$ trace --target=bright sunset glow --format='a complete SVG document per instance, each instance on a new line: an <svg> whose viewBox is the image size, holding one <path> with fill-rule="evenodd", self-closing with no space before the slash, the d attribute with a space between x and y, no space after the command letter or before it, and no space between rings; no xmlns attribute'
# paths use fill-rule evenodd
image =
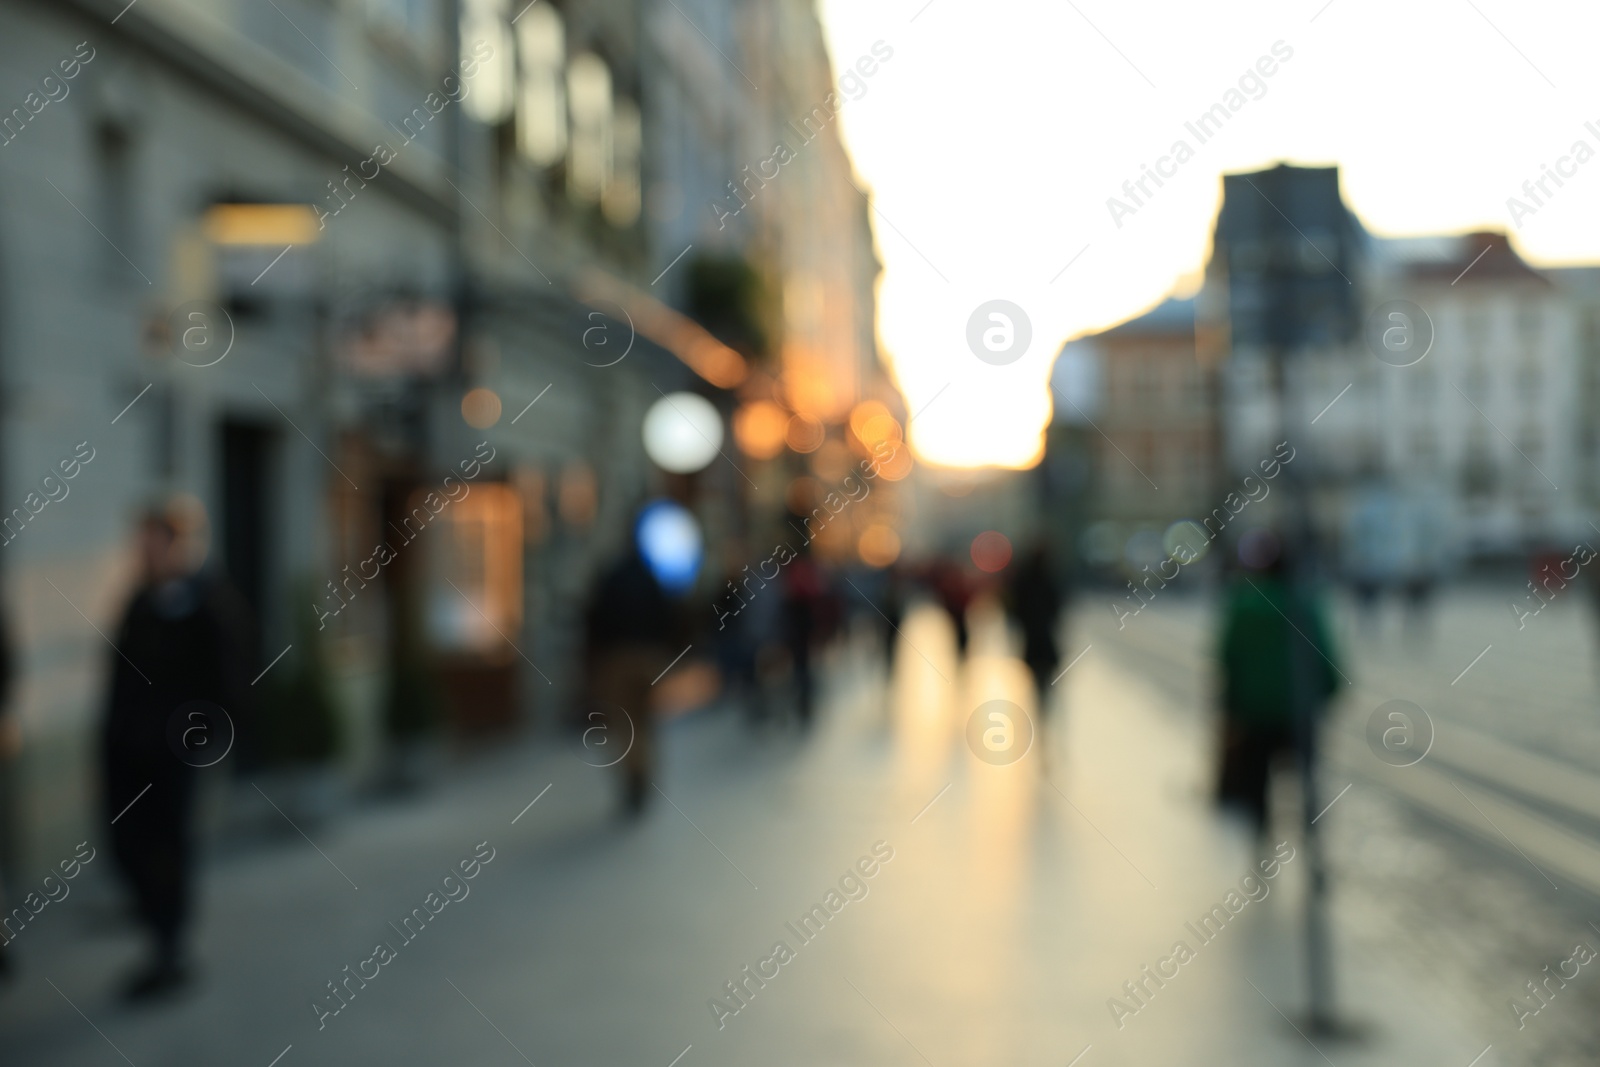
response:
<svg viewBox="0 0 1600 1067"><path fill-rule="evenodd" d="M1052 406L1046 377L1063 341L1140 313L1185 281L1192 288L1207 252L1223 173L1287 162L1342 166L1345 196L1365 225L1384 237L1503 228L1536 264L1600 261L1600 163L1583 167L1517 229L1506 202L1583 139L1600 146L1584 122L1599 121L1588 45L1600 27L1600 9L1571 2L1531 9L1502 0L1381 4L1371 0L1192 4L1161 0L1136 5L957 0L819 0L836 66L848 65L880 38L895 50L862 99L845 104L840 117L846 142L878 211L872 220L885 269L878 306L881 338L913 419L909 439L921 459L951 466L1027 466L1037 461ZM996 367L976 359L966 343L967 319L978 305L995 298L1017 303L1032 319L1033 344L1015 363ZM1183 139L1195 150L1134 213L1114 220L1106 204ZM1252 71L1279 41L1273 75L1245 83L1246 103L1203 145L1184 129Z"/></svg>

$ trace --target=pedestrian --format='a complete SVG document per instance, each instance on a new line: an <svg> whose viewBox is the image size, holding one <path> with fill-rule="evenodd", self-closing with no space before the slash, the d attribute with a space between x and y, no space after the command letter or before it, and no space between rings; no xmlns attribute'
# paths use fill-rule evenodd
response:
<svg viewBox="0 0 1600 1067"><path fill-rule="evenodd" d="M815 709L815 674L813 664L814 648L820 643L827 621L826 587L824 576L810 552L809 546L802 546L800 553L785 567L783 579L783 631L789 657L796 704L796 714L802 728L810 727Z"/></svg>
<svg viewBox="0 0 1600 1067"><path fill-rule="evenodd" d="M882 587L882 648L887 676L892 680L896 649L906 609L906 593L904 572L898 563L892 563L885 572Z"/></svg>
<svg viewBox="0 0 1600 1067"><path fill-rule="evenodd" d="M1363 634L1368 640L1379 636L1381 600L1385 593L1398 582L1406 536L1400 505L1385 484L1374 481L1354 493L1355 502L1346 520L1343 539L1344 571L1355 600Z"/></svg>
<svg viewBox="0 0 1600 1067"><path fill-rule="evenodd" d="M194 865L193 818L196 767L182 757L197 712L207 725L222 721L215 711L241 713L246 689L248 644L243 604L219 576L203 570L209 528L203 506L191 496L175 496L148 510L138 528L142 576L115 635L109 696L102 734L102 797L115 866L133 898L137 918L153 941L150 956L125 984L123 996L141 1001L176 989L189 980L183 941L191 918Z"/></svg>
<svg viewBox="0 0 1600 1067"><path fill-rule="evenodd" d="M932 580L936 596L948 615L953 626L958 660L964 660L969 642L969 631L967 613L974 592L962 566L951 558L941 558L934 566Z"/></svg>
<svg viewBox="0 0 1600 1067"><path fill-rule="evenodd" d="M1062 588L1045 543L1040 540L1013 570L1007 585L1005 600L1011 615L1023 633L1023 659L1034 679L1037 693L1037 714L1041 724L1045 719L1049 704L1047 696L1060 658L1057 630L1063 599Z"/></svg>
<svg viewBox="0 0 1600 1067"><path fill-rule="evenodd" d="M753 725L763 722L767 716L759 669L762 635L759 627L763 617L756 606L763 601L763 589L745 590L750 599L743 602L730 591L713 609L718 613L719 625L715 633L717 659L721 670L727 699L740 708L747 723ZM726 589L736 590L744 574L730 566L725 571ZM764 601L774 604L778 598L776 592L767 592Z"/></svg>
<svg viewBox="0 0 1600 1067"><path fill-rule="evenodd" d="M1406 612L1406 631L1412 640L1421 643L1431 639L1432 604L1442 565L1442 555L1446 548L1448 529L1440 514L1441 508L1428 493L1419 492L1407 498L1401 512L1399 558L1400 589Z"/></svg>
<svg viewBox="0 0 1600 1067"><path fill-rule="evenodd" d="M643 812L654 769L655 745L650 700L653 683L670 663L673 638L680 628L674 606L635 543L600 577L590 601L586 622L586 649L590 695L605 723L606 743L624 747L616 759L621 771L623 812L632 818Z"/></svg>
<svg viewBox="0 0 1600 1067"><path fill-rule="evenodd" d="M1295 666L1298 661L1311 675L1304 680L1306 697L1312 701L1313 722L1338 682L1335 655L1320 603L1313 595L1290 586L1287 554L1281 540L1272 531L1252 530L1240 539L1239 556L1243 568L1226 597L1219 650L1221 682L1222 746L1218 793L1220 803L1242 809L1259 839L1266 834L1268 788L1274 760L1297 752L1294 713ZM1296 642L1310 645L1302 651Z"/></svg>

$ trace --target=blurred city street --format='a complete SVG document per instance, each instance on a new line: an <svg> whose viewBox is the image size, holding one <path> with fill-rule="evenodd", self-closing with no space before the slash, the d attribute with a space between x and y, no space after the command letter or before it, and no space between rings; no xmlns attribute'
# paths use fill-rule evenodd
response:
<svg viewBox="0 0 1600 1067"><path fill-rule="evenodd" d="M1073 0L0 0L0 1067L901 1065L929 1067L1591 1067L1600 1062L1600 170L1596 4L1379 4L1374 0Z"/></svg>
<svg viewBox="0 0 1600 1067"><path fill-rule="evenodd" d="M1092 596L1068 620L1075 663L1057 686L1050 733L1029 757L1005 767L979 762L964 742L961 710L991 699L1032 700L998 616L977 611L969 661L960 668L943 615L927 607L906 617L892 693L864 641L843 649L831 666L816 734L747 725L730 708L682 717L667 728L655 802L641 824L614 822L609 778L586 749L521 745L479 754L450 771L450 789L351 814L323 831L228 850L208 864L197 952L204 988L180 1002L140 1015L112 1003L108 978L132 957L133 938L114 921L99 868L19 940L23 974L0 1008L14 1062L174 1064L388 1062L667 1064L778 1062L981 1064L1216 1064L1467 1064L1494 1043L1483 1064L1584 1062L1582 1022L1600 1000L1600 986L1581 987L1521 1037L1498 1003L1584 928L1579 898L1597 888L1565 882L1557 895L1512 850L1452 833L1425 843L1418 814L1384 786L1361 776L1331 810L1340 1008L1358 1036L1314 1043L1295 1029L1303 998L1297 944L1302 886L1294 861L1204 948L1187 930L1254 866L1247 836L1197 802L1208 788L1207 605L1175 599L1120 633ZM1452 597L1425 648L1375 640L1371 671L1339 713L1352 722L1408 659L1440 682L1414 694L1440 723L1441 751L1458 721L1583 768L1599 724L1554 726L1558 704L1592 700L1592 676L1574 672L1575 691L1513 702L1504 688L1551 665L1527 656L1487 596ZM406 914L483 840L495 854L458 900L319 1031L313 1000ZM787 930L879 841L893 852L810 944ZM1119 1029L1106 1003L1181 938L1199 947L1195 957ZM778 939L798 950L721 1028L707 1005ZM1594 629L1576 611L1549 619L1544 654L1580 656ZM1487 638L1509 659L1493 688L1449 681ZM1298 841L1290 816L1271 840Z"/></svg>

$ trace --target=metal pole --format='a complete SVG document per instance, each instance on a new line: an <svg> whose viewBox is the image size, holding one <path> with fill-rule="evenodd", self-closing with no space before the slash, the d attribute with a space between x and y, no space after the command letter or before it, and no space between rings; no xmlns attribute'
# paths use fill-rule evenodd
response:
<svg viewBox="0 0 1600 1067"><path fill-rule="evenodd" d="M1317 753L1317 709L1322 696L1312 683L1322 652L1309 644L1317 630L1310 610L1316 573L1315 540L1308 489L1304 479L1308 450L1303 443L1296 450L1300 464L1285 466L1289 513L1285 534L1285 550L1292 550L1287 578L1289 594L1286 614L1298 634L1290 638L1290 691L1302 794L1304 863L1307 874L1307 891L1304 914L1308 998L1307 1023L1312 1030L1326 1034L1335 1030L1333 969L1327 909L1327 872L1317 818L1321 811ZM1287 345L1276 344L1273 350L1282 438L1290 441L1290 414L1300 410L1290 375Z"/></svg>

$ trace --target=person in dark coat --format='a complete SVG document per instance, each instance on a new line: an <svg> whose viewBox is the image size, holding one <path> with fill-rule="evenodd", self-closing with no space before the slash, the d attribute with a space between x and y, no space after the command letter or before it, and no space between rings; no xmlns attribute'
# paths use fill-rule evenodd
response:
<svg viewBox="0 0 1600 1067"><path fill-rule="evenodd" d="M969 631L967 613L973 594L972 584L961 565L952 559L944 558L936 562L932 570L931 578L934 594L949 616L954 631L958 661L965 659L969 641Z"/></svg>
<svg viewBox="0 0 1600 1067"><path fill-rule="evenodd" d="M1012 616L1022 631L1024 640L1023 659L1035 681L1038 696L1037 711L1042 722L1048 708L1048 694L1061 656L1056 635L1063 602L1062 586L1044 545L1038 544L1016 567L1008 584L1006 600Z"/></svg>
<svg viewBox="0 0 1600 1067"><path fill-rule="evenodd" d="M595 712L604 719L604 744L618 746L617 762L622 771L624 812L635 817L644 810L654 765L654 729L650 698L653 683L671 662L673 640L681 630L678 612L637 548L631 550L601 575L590 601L586 622L586 648L590 695L599 706ZM601 753L609 760L612 751L602 748Z"/></svg>
<svg viewBox="0 0 1600 1067"><path fill-rule="evenodd" d="M191 917L194 863L193 818L196 767L209 763L211 753L200 754L194 730L221 735L226 713L240 714L247 682L247 640L241 603L219 577L202 572L207 532L204 508L193 498L179 496L147 512L139 527L142 578L115 634L109 699L102 734L103 804L115 866L133 898L136 916L153 940L151 958L130 978L123 995L137 1001L175 989L188 979L183 941Z"/></svg>
<svg viewBox="0 0 1600 1067"><path fill-rule="evenodd" d="M881 610L883 625L881 633L886 672L892 680L897 645L906 610L906 593L904 572L899 564L891 564L884 574L881 596L882 603Z"/></svg>
<svg viewBox="0 0 1600 1067"><path fill-rule="evenodd" d="M1223 738L1219 801L1244 810L1258 836L1266 832L1268 787L1272 764L1279 756L1297 752L1293 702L1294 668L1296 658L1310 670L1307 695L1315 701L1315 716L1338 685L1336 657L1320 602L1308 593L1291 587L1283 547L1276 536L1262 529L1241 537L1240 556L1245 568L1230 590L1224 611L1219 649ZM1302 656L1295 643L1310 643Z"/></svg>
<svg viewBox="0 0 1600 1067"><path fill-rule="evenodd" d="M816 647L823 640L827 627L826 579L807 548L786 567L783 575L782 596L783 632L791 663L798 722L802 728L809 728L814 716L816 697L814 658Z"/></svg>

